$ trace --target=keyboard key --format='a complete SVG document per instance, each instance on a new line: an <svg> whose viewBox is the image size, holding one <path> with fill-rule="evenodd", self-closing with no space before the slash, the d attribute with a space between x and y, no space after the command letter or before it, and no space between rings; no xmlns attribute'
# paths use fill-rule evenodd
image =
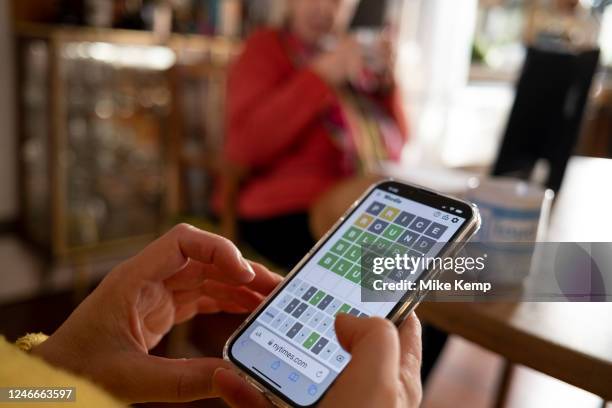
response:
<svg viewBox="0 0 612 408"><path fill-rule="evenodd" d="M426 236L421 236L413 246L413 249L415 249L420 252L424 254L428 253L431 248L436 244L436 241L430 238L424 237Z"/></svg>
<svg viewBox="0 0 612 408"><path fill-rule="evenodd" d="M361 228L365 229L374 221L374 217L373 216L367 214L363 214L356 220L355 225Z"/></svg>
<svg viewBox="0 0 612 408"><path fill-rule="evenodd" d="M289 293L294 293L299 287L303 282L300 279L294 278L288 285L286 289Z"/></svg>
<svg viewBox="0 0 612 408"><path fill-rule="evenodd" d="M392 241L396 241L401 235L404 231L404 229L394 224L390 224L385 230L383 233L383 236L388 239Z"/></svg>
<svg viewBox="0 0 612 408"><path fill-rule="evenodd" d="M344 233L343 238L346 240L351 242L355 242L359 236L360 236L362 231L360 229L353 227L351 227Z"/></svg>
<svg viewBox="0 0 612 408"><path fill-rule="evenodd" d="M438 223L434 222L424 233L430 237L437 239L440 239L443 234L447 229L447 227Z"/></svg>
<svg viewBox="0 0 612 408"><path fill-rule="evenodd" d="M318 305L317 307L321 310L325 310L329 304L333 301L334 298L330 295L326 295L323 299Z"/></svg>
<svg viewBox="0 0 612 408"><path fill-rule="evenodd" d="M295 323L296 321L292 317L288 316L287 318L279 328L279 331L283 333L287 333L290 329Z"/></svg>
<svg viewBox="0 0 612 408"><path fill-rule="evenodd" d="M292 314L293 317L298 318L302 315L302 314L307 308L308 307L307 304L303 303L301 303L295 310Z"/></svg>
<svg viewBox="0 0 612 408"><path fill-rule="evenodd" d="M349 312L349 314L355 316L359 316L360 312L361 313L358 309L354 308L352 308Z"/></svg>
<svg viewBox="0 0 612 408"><path fill-rule="evenodd" d="M331 315L335 315L338 309L341 307L342 303L342 302L335 298L327 309L326 312Z"/></svg>
<svg viewBox="0 0 612 408"><path fill-rule="evenodd" d="M277 328L280 326L287 316L286 314L280 313L274 318L271 324L272 327L276 329Z"/></svg>
<svg viewBox="0 0 612 408"><path fill-rule="evenodd" d="M300 303L298 299L293 299L286 307L284 310L286 313L291 314Z"/></svg>
<svg viewBox="0 0 612 408"><path fill-rule="evenodd" d="M261 320L267 323L269 323L276 317L279 312L277 308L272 307L268 307L261 316Z"/></svg>
<svg viewBox="0 0 612 408"><path fill-rule="evenodd" d="M322 333L326 333L328 331L329 327L333 326L333 319L330 317L324 317L319 325L316 329L317 330Z"/></svg>
<svg viewBox="0 0 612 408"><path fill-rule="evenodd" d="M324 360L325 360L329 359L334 352L335 352L338 347L335 343L331 342L330 342L322 349L324 350L320 353L320 357Z"/></svg>
<svg viewBox="0 0 612 408"><path fill-rule="evenodd" d="M344 259L340 259L334 266L332 269L333 272L341 276L345 276L350 270L352 266L352 263Z"/></svg>
<svg viewBox="0 0 612 408"><path fill-rule="evenodd" d="M321 312L319 312L315 314L315 315L311 320L309 323L310 326L314 328L316 328L321 322L324 319L325 315Z"/></svg>
<svg viewBox="0 0 612 408"><path fill-rule="evenodd" d="M368 213L372 215L377 216L381 213L384 208L384 204L383 204L379 202L375 202L371 204L366 211Z"/></svg>
<svg viewBox="0 0 612 408"><path fill-rule="evenodd" d="M388 206L384 210L380 215L380 217L388 221L393 221L400 212L400 210L396 208Z"/></svg>
<svg viewBox="0 0 612 408"><path fill-rule="evenodd" d="M338 256L330 253L326 253L317 264L327 269L331 270L332 267L339 258Z"/></svg>
<svg viewBox="0 0 612 408"><path fill-rule="evenodd" d="M395 219L395 223L407 228L414 219L416 215L403 211L402 211L399 216Z"/></svg>
<svg viewBox="0 0 612 408"><path fill-rule="evenodd" d="M406 230L400 237L397 241L400 244L408 247L412 245L416 240L419 236L420 235L416 233L411 231Z"/></svg>
<svg viewBox="0 0 612 408"><path fill-rule="evenodd" d="M329 341L337 342L336 334L334 325L332 324L328 331L324 334L331 340Z"/></svg>
<svg viewBox="0 0 612 408"><path fill-rule="evenodd" d="M302 344L308 337L312 331L311 330L311 329L305 326L299 331L299 332L295 338L295 341L300 344Z"/></svg>
<svg viewBox="0 0 612 408"><path fill-rule="evenodd" d="M320 336L318 333L314 332L313 331L310 335L302 345L307 349L310 349L316 342L319 338Z"/></svg>
<svg viewBox="0 0 612 408"><path fill-rule="evenodd" d="M303 327L302 323L296 322L286 334L288 338L293 339L299 332Z"/></svg>
<svg viewBox="0 0 612 408"><path fill-rule="evenodd" d="M299 320L304 323L307 323L312 317L315 313L316 311L317 310L309 306L301 316Z"/></svg>
<svg viewBox="0 0 612 408"><path fill-rule="evenodd" d="M347 363L349 359L349 356L344 350L340 349L334 354L335 355L331 358L330 362L332 365L338 368L342 368Z"/></svg>
<svg viewBox="0 0 612 408"><path fill-rule="evenodd" d="M289 303L293 298L292 296L288 295L284 295L282 299L278 302L277 306L281 309L284 309Z"/></svg>
<svg viewBox="0 0 612 408"><path fill-rule="evenodd" d="M297 297L301 297L307 290L310 286L309 284L304 282L305 283L302 283L298 289L295 294Z"/></svg>
<svg viewBox="0 0 612 408"><path fill-rule="evenodd" d="M377 220L372 223L368 229L368 231L378 235L382 234L382 233L386 228L389 224L390 223L381 220Z"/></svg>
<svg viewBox="0 0 612 408"><path fill-rule="evenodd" d="M331 249L331 252L335 253L335 254L340 256L344 254L350 246L348 242L343 240L339 240Z"/></svg>
<svg viewBox="0 0 612 408"><path fill-rule="evenodd" d="M317 288L313 286L311 286L304 294L302 297L302 300L307 301L317 292Z"/></svg>
<svg viewBox="0 0 612 408"><path fill-rule="evenodd" d="M426 229L431 223L432 222L422 217L418 217L410 224L409 228L420 233L424 232Z"/></svg>
<svg viewBox="0 0 612 408"><path fill-rule="evenodd" d="M336 314L341 313L347 313L351 310L351 306L347 304L343 304L339 309Z"/></svg>
<svg viewBox="0 0 612 408"><path fill-rule="evenodd" d="M328 339L324 338L320 338L311 350L315 355L319 355L319 354L323 349L329 342Z"/></svg>
<svg viewBox="0 0 612 408"><path fill-rule="evenodd" d="M310 299L309 303L314 306L315 306L323 299L326 294L322 291L320 290Z"/></svg>
<svg viewBox="0 0 612 408"><path fill-rule="evenodd" d="M363 318L367 318L370 316L364 313L362 313L358 316Z"/></svg>

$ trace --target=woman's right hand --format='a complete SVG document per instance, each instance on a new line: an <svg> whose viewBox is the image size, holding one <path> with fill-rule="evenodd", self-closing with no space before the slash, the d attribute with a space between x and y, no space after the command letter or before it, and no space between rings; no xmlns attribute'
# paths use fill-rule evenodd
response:
<svg viewBox="0 0 612 408"><path fill-rule="evenodd" d="M421 357L421 327L417 318L413 312L403 323L398 330L390 321L379 318L359 318L348 315L339 315L335 325L338 338L343 348L351 353L351 360L322 401L320 407L339 407L343 406L359 408L374 407L412 408L419 406L422 396L420 373ZM217 394L221 396L231 408L273 408L272 403L234 371L220 368L215 371L213 382Z"/></svg>
<svg viewBox="0 0 612 408"><path fill-rule="evenodd" d="M316 58L311 64L311 68L325 80L329 84L333 86L338 86L358 78L364 66L364 60L359 43L353 38L349 36L345 36L340 39L333 50L325 52Z"/></svg>

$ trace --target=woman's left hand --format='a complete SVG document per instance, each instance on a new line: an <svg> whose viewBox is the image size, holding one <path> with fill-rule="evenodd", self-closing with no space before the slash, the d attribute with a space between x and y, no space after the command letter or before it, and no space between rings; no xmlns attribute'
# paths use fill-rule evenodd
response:
<svg viewBox="0 0 612 408"><path fill-rule="evenodd" d="M140 254L115 268L56 332L32 352L54 365L87 377L106 388L110 393L130 403L150 401L178 402L213 397L212 377L216 369L230 367L225 361L216 358L170 359L153 356L147 354L174 325L187 320L199 313L246 313L252 311L282 279L260 265L246 261L235 246L226 239L183 224L176 227L143 250Z"/></svg>

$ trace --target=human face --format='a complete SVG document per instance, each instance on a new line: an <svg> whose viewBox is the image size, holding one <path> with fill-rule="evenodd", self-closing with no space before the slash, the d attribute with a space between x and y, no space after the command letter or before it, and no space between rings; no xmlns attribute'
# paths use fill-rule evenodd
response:
<svg viewBox="0 0 612 408"><path fill-rule="evenodd" d="M333 29L339 14L343 0L289 0L289 22L291 30L304 41L311 44L316 44L326 35L330 33Z"/></svg>

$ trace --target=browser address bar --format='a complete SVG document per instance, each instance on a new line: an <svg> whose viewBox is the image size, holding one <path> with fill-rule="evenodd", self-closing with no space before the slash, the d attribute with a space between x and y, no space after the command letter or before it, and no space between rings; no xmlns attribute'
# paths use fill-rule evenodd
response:
<svg viewBox="0 0 612 408"><path fill-rule="evenodd" d="M259 326L251 333L250 338L265 349L281 359L291 366L305 375L316 383L320 383L326 378L329 373L328 369L300 351L262 326Z"/></svg>

